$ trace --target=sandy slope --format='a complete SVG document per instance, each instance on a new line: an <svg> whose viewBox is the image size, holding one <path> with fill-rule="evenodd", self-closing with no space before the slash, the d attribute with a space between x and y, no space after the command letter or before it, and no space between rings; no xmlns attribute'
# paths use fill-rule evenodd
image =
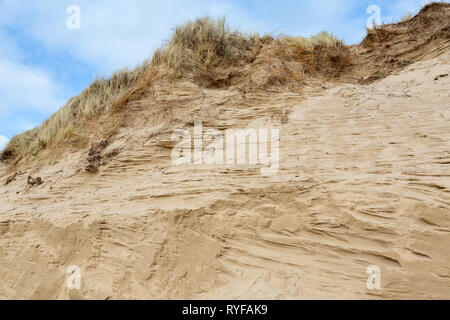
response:
<svg viewBox="0 0 450 320"><path fill-rule="evenodd" d="M172 87L162 86L153 97L133 104L132 111L136 116L101 153L107 163L94 175L79 171L85 166L86 150L73 153L50 166L41 166L20 174L10 184L0 186L0 298L101 298L224 298L364 298L450 298L450 91L450 76L434 78L450 72L450 57L448 53L434 59L416 63L402 71L369 85L314 86L300 94L281 92L260 92L246 93L236 90L200 90L191 84L183 83ZM195 119L203 120L204 127L217 129L272 126L280 129L280 169L277 175L263 178L258 167L189 166L172 167L170 157L172 144L170 137L174 129L191 126ZM71 265L80 266L82 273L82 291L66 289L66 268ZM366 268L371 265L381 266L382 290L368 291ZM43 178L44 185L28 187L25 179L30 173Z"/></svg>

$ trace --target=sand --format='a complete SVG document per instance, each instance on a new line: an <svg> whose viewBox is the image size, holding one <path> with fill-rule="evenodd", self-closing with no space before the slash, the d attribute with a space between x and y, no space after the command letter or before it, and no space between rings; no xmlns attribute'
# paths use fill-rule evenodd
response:
<svg viewBox="0 0 450 320"><path fill-rule="evenodd" d="M162 84L153 97L131 104L129 122L105 147L100 143L98 151L103 161L97 173L84 172L88 150L75 151L50 164L33 166L21 172L8 184L4 166L0 190L0 299L401 299L450 299L450 293L450 75L450 55L448 51L438 57L411 64L405 69L367 85L325 82L307 87L300 93L276 90L245 92L234 89L200 89L191 83L182 82L169 86ZM175 129L192 127L195 120L202 120L204 128L278 128L280 133L280 168L273 176L261 176L261 166L240 165L224 166L189 165L173 166L171 160L172 134ZM372 290L367 287L367 268L374 265L381 268L381 288ZM67 268L74 265L81 270L81 288L69 289ZM42 177L43 185L30 186L26 182L29 175Z"/></svg>

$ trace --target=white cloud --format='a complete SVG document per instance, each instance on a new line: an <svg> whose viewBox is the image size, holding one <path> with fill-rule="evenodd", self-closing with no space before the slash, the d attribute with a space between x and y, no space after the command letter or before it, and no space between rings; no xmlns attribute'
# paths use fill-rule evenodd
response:
<svg viewBox="0 0 450 320"><path fill-rule="evenodd" d="M28 112L33 111L49 113L55 111L63 105L63 100L58 98L63 90L54 82L49 74L38 68L28 66L18 63L7 61L0 61L0 72L3 76L0 79L0 113L11 112Z"/></svg>
<svg viewBox="0 0 450 320"><path fill-rule="evenodd" d="M2 135L0 135L0 151L2 151L7 145L9 141L10 140L6 137Z"/></svg>
<svg viewBox="0 0 450 320"><path fill-rule="evenodd" d="M80 61L92 65L102 74L108 74L125 66L133 66L150 57L153 50L169 37L171 31L175 25L203 15L228 15L232 23L240 25L243 29L255 31L263 24L252 16L249 10L233 2L223 3L218 0L192 0L188 2L183 0L159 1L117 0L118 1L104 0L95 1L81 0L75 2L81 8L81 30L68 30L66 22L70 15L66 12L67 7L74 3L67 1L30 1L25 2L5 0L0 3L0 20L3 24L11 26L20 25L24 34L41 42L50 51L63 51Z"/></svg>

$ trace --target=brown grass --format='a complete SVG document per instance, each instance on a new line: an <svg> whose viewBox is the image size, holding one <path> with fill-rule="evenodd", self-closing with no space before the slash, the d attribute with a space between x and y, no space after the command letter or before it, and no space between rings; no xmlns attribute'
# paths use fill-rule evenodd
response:
<svg viewBox="0 0 450 320"><path fill-rule="evenodd" d="M410 13L405 14L401 19L400 22L405 22L411 20L414 16L414 14Z"/></svg>
<svg viewBox="0 0 450 320"><path fill-rule="evenodd" d="M244 34L236 30L232 31L226 23L225 18L221 18L216 20L208 17L204 17L177 27L174 32L168 44L162 47L156 51L151 62L155 65L167 64L175 72L177 76L193 76L195 80L199 80L203 82L209 78L213 78L216 67L227 67L248 61L252 51L260 43L260 38L258 34L248 35Z"/></svg>
<svg viewBox="0 0 450 320"><path fill-rule="evenodd" d="M17 160L29 156L35 156L42 150L53 144L68 140L73 137L77 125L81 125L85 122L96 118L106 112L114 111L118 109L125 95L141 81L150 70L150 66L148 60L141 65L131 71L124 69L115 73L108 79L101 78L94 80L92 84L79 95L69 100L66 105L56 112L39 127L18 135L13 138L3 152L3 159L13 158Z"/></svg>

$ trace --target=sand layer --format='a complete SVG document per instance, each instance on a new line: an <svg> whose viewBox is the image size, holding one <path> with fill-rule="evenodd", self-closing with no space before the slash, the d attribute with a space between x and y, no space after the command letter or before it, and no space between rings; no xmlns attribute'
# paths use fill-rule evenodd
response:
<svg viewBox="0 0 450 320"><path fill-rule="evenodd" d="M450 298L450 56L448 52L433 59L414 63L405 69L368 85L324 83L305 88L302 93L263 90L248 93L232 89L202 89L188 82L161 87L152 97L132 104L130 122L107 145L99 144L97 152L103 164L95 174L84 172L88 150L76 151L49 165L36 165L19 173L4 185L10 174L3 176L0 189L0 298L81 299L267 299L315 299ZM275 128L280 129L280 169L274 176L261 176L260 166L215 166L195 165L173 166L171 160L172 130L192 127L195 120L202 120L204 129ZM373 265L381 267L381 289L369 290L366 285L368 267ZM67 267L77 265L81 271L81 290L67 289ZM28 175L42 178L44 184L31 186L26 183Z"/></svg>

